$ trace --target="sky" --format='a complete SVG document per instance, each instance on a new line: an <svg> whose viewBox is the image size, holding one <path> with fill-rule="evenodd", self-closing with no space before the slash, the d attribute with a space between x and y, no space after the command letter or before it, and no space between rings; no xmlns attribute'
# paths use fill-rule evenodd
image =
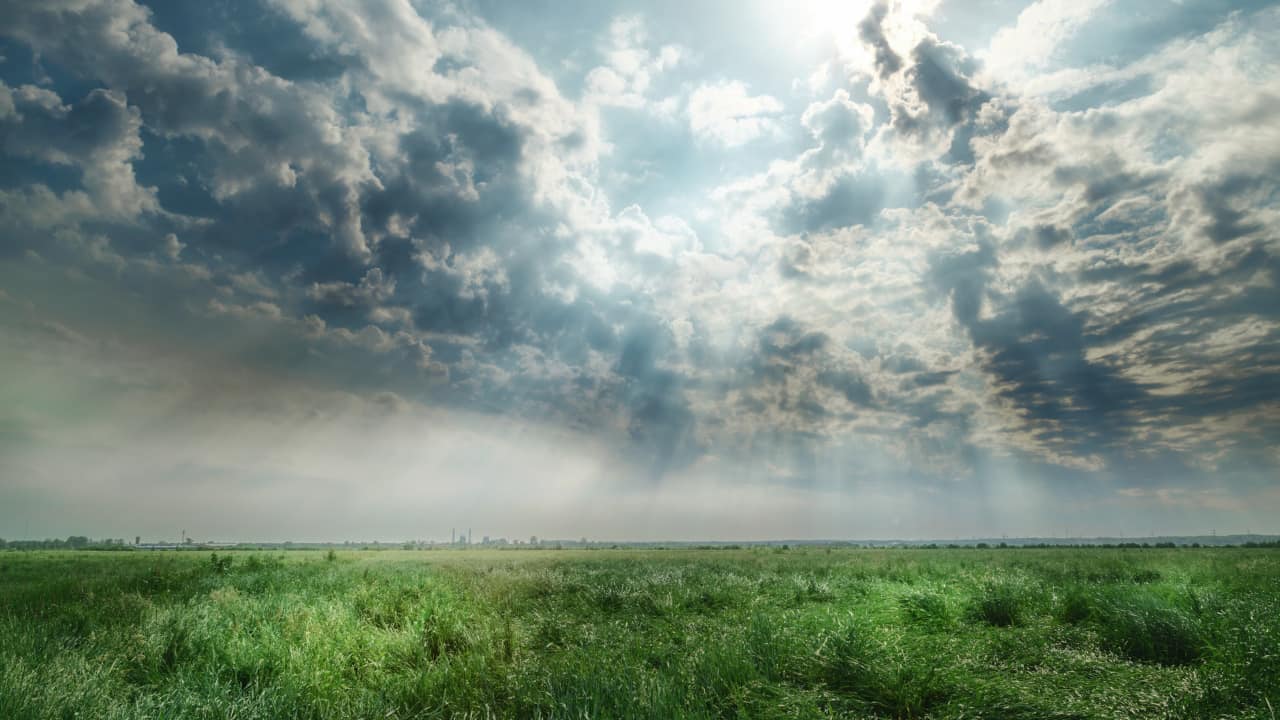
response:
<svg viewBox="0 0 1280 720"><path fill-rule="evenodd" d="M1219 0L1125 3L1114 0L671 1L595 0L211 0L195 3L124 0L0 0L0 444L0 538L90 536L234 540L446 539L452 527L490 536L614 539L848 539L1280 532L1280 3Z"/></svg>

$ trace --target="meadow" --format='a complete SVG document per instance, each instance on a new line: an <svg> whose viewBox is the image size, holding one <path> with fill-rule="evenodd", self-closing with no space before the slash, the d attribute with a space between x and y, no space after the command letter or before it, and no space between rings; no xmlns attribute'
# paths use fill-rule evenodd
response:
<svg viewBox="0 0 1280 720"><path fill-rule="evenodd" d="M761 547L744 549L307 552L0 552L0 718L691 718L1189 718L1273 718L1280 703L1280 551L1272 549L846 549Z"/></svg>

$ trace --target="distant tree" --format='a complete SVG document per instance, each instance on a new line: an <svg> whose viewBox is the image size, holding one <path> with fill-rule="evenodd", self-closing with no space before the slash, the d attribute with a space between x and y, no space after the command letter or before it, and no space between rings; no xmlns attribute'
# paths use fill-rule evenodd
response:
<svg viewBox="0 0 1280 720"><path fill-rule="evenodd" d="M89 544L89 538L85 536L69 536L66 541L66 546L75 549L83 548Z"/></svg>
<svg viewBox="0 0 1280 720"><path fill-rule="evenodd" d="M211 565L215 573L220 574L225 574L229 571L234 559L232 556L228 555L220 557L216 553L212 553L211 558Z"/></svg>

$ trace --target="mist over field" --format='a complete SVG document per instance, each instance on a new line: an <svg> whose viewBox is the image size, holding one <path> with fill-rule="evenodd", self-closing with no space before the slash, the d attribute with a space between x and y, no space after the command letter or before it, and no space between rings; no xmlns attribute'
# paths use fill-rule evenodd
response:
<svg viewBox="0 0 1280 720"><path fill-rule="evenodd" d="M720 540L1192 535L1280 532L1280 7L1275 2L991 0L733 2L324 0L215 0L193 3L117 0L0 1L0 536L294 541L445 539L454 528L497 537Z"/></svg>

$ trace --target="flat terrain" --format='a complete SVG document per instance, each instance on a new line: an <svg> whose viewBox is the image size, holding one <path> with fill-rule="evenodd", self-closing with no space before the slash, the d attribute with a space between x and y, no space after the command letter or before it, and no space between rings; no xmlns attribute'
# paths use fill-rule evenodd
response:
<svg viewBox="0 0 1280 720"><path fill-rule="evenodd" d="M417 551L326 553L64 552L0 553L0 718L648 718L1273 718L1280 707L1280 551L1265 549L1136 549L880 550L751 548L742 550Z"/></svg>

